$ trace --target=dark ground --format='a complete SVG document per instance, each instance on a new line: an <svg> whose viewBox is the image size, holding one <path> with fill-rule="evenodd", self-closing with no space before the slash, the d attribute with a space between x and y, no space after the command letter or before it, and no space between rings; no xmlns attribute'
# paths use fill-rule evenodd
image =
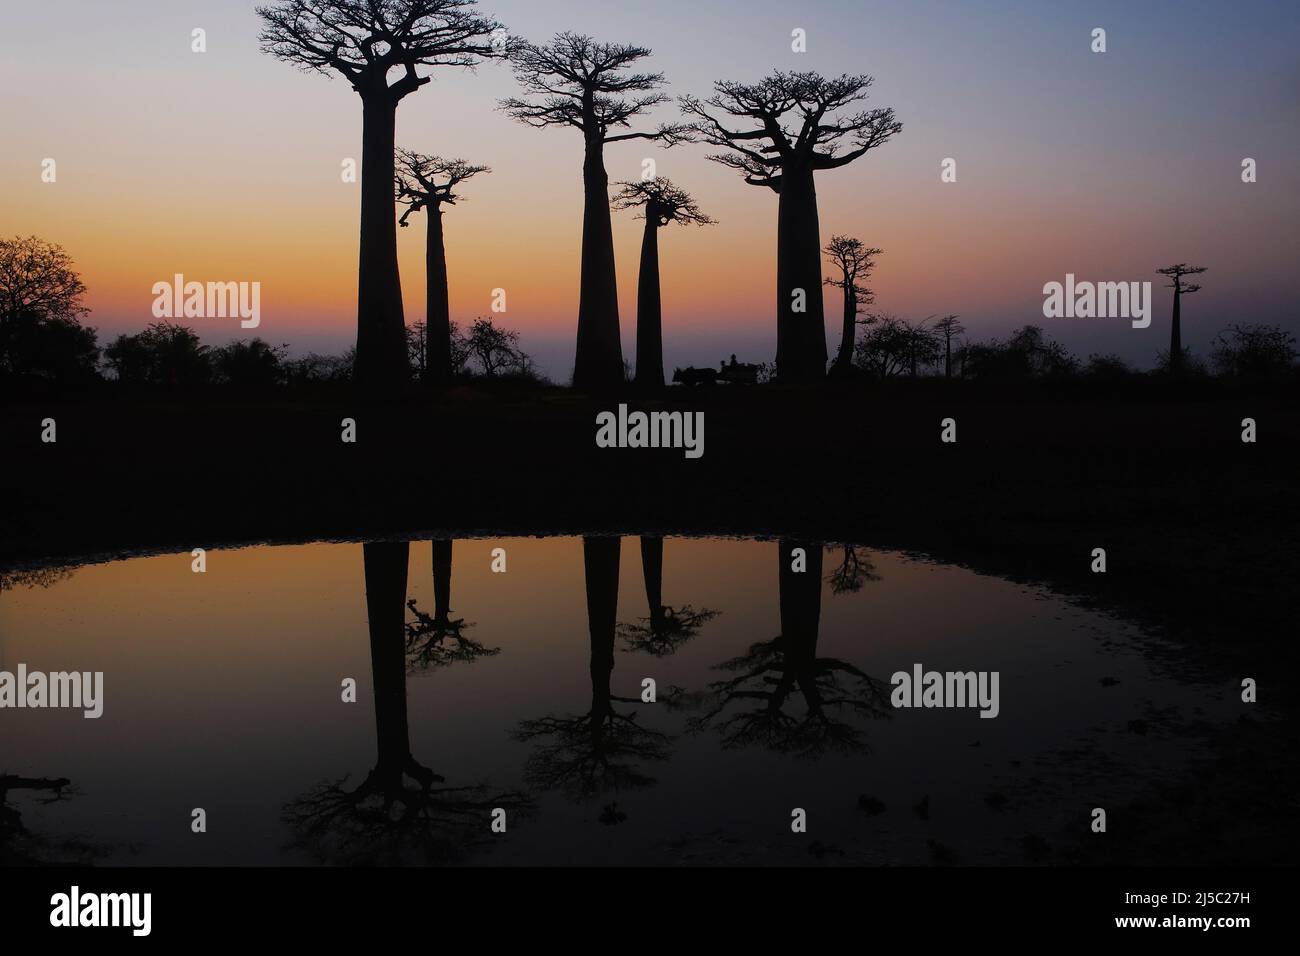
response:
<svg viewBox="0 0 1300 956"><path fill-rule="evenodd" d="M1264 704L1290 716L1297 653L1300 408L1295 387L1260 390L1136 380L1105 391L1094 384L986 386L928 381L806 390L771 387L671 390L664 399L586 398L561 389L523 392L459 388L440 398L367 405L344 392L106 396L9 400L1 410L0 565L50 563L129 550L182 549L252 541L384 536L419 531L529 533L662 531L695 534L780 534L919 551L984 572L1043 583L1151 625L1182 648L1181 664L1215 680L1256 677ZM1233 775L1240 785L1213 798L1216 815L1225 800L1257 830L1263 813L1280 828L1272 861L1295 860L1294 749L1276 729L1247 735L1257 749L1246 760L1238 731L1207 747L1207 775ZM646 410L662 407L705 411L705 455L690 461L678 450L597 449L594 416L621 401ZM1154 839L1171 798L1167 793L1149 808L1153 823L1140 838ZM957 418L958 443L940 443L940 419ZM41 419L57 419L58 443L41 444ZM1108 573L1090 573L1092 548L1107 549ZM357 444L339 441L343 417L357 419ZM1239 842L1230 830L1214 835L1229 860ZM1239 439L1245 416L1259 423L1255 445ZM1189 809L1201 796L1174 795Z"/></svg>

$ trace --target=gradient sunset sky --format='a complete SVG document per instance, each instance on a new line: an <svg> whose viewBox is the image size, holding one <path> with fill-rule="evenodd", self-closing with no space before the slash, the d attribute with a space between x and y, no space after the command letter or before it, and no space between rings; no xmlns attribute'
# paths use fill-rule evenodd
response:
<svg viewBox="0 0 1300 956"><path fill-rule="evenodd" d="M775 68L873 74L872 106L893 106L905 128L893 141L846 168L818 174L822 238L845 232L884 249L873 281L878 309L914 318L957 312L975 340L1034 322L1079 354L1115 351L1145 368L1168 342L1169 296L1153 270L1179 260L1209 266L1202 291L1184 305L1184 343L1204 354L1215 332L1232 321L1280 323L1300 332L1300 277L1300 4L1293 2L1026 2L686 0L486 0L479 6L534 42L566 29L653 48L645 67L666 73L669 93L707 95L714 80L755 81ZM172 278L262 282L262 327L245 333L232 318L187 320L213 344L252 334L303 351L341 352L354 340L359 186L340 181L341 162L360 155L361 102L344 80L303 73L260 52L252 0L47 0L38 4L6 3L0 37L0 235L36 234L65 247L83 274L101 341L151 322L152 284ZM494 171L467 184L446 222L453 319L490 314L492 288L507 290L508 312L495 319L522 332L524 346L557 381L570 374L578 288L582 143L575 129L527 129L495 109L518 88L507 65L488 62L473 72L445 68L398 109L398 145L490 165ZM666 364L713 364L735 351L743 361L772 360L777 196L706 160L705 145L660 149L635 141L608 147L610 180L638 179L644 157L693 194L715 227L667 227L661 235ZM1155 281L1155 322L1143 331L1120 319L1044 319L1041 286L1068 273L1096 281ZM633 358L640 220L614 213L624 353ZM423 214L398 236L408 324L423 318ZM828 340L835 341L841 300L827 290ZM1258 183L1241 183L1242 158L1258 161ZM957 183L940 183L940 161L957 160ZM1106 28L1108 53L1089 51L1094 27ZM41 182L42 159L57 160L57 183ZM207 53L190 52L195 27L207 30ZM807 53L790 51L794 28L807 30ZM650 123L677 116L665 106Z"/></svg>

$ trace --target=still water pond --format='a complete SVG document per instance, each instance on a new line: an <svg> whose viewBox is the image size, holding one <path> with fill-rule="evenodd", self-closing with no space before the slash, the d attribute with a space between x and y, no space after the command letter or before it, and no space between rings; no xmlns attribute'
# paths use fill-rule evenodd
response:
<svg viewBox="0 0 1300 956"><path fill-rule="evenodd" d="M206 572L193 573L189 552L93 564L33 581L11 577L0 595L0 671L103 671L103 716L86 720L78 710L0 709L1 843L5 859L154 864L239 864L396 862L666 864L1029 862L1086 837L1091 807L1117 805L1154 779L1179 776L1193 755L1178 735L1155 732L1172 715L1216 723L1233 718L1228 690L1185 683L1155 668L1139 628L1038 589L896 552L792 540L552 537L267 546L208 551ZM901 709L891 706L891 675L926 670L998 673L998 715L986 720L977 707ZM206 833L191 832L196 807L206 814ZM504 809L505 833L492 832L494 809ZM796 808L806 816L806 833L792 832Z"/></svg>

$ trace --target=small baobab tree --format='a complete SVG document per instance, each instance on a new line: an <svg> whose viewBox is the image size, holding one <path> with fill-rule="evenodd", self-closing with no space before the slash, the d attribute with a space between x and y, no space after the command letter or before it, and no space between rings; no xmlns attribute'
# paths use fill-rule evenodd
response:
<svg viewBox="0 0 1300 956"><path fill-rule="evenodd" d="M662 339L662 317L658 247L658 229L672 222L706 225L716 222L702 213L688 193L667 179L653 178L648 180L620 183L621 189L614 197L615 209L642 208L646 224L641 251L637 306L637 339L635 381L640 386L659 388L664 386Z"/></svg>
<svg viewBox="0 0 1300 956"><path fill-rule="evenodd" d="M263 22L261 45L265 52L308 71L341 74L361 98L363 108L356 379L366 387L381 387L407 378L407 358L396 240L394 195L396 110L399 103L433 78L419 73L419 67L456 66L470 68L487 58L507 56L516 46L499 22L477 12L475 0L279 0L256 8Z"/></svg>
<svg viewBox="0 0 1300 956"><path fill-rule="evenodd" d="M937 321L933 327L934 332L943 339L944 347L944 377L949 380L952 376L952 362L953 358L952 345L953 339L965 333L965 327L958 321L959 316L955 314L950 314Z"/></svg>
<svg viewBox="0 0 1300 956"><path fill-rule="evenodd" d="M881 249L867 246L859 239L843 235L834 235L824 250L839 273L839 278L829 277L824 281L826 285L841 289L843 293L843 312L841 342L830 373L837 378L846 376L851 372L859 313L874 300L874 293L864 285L875 265L874 258L882 253Z"/></svg>
<svg viewBox="0 0 1300 956"><path fill-rule="evenodd" d="M845 166L887 142L903 128L891 108L877 108L844 115L838 112L864 100L873 81L869 75L849 75L829 79L816 73L776 71L754 85L720 81L714 84L714 95L703 101L688 96L681 101L684 112L693 118L691 136L728 151L708 158L743 173L746 183L770 188L779 195L777 253L777 374L786 381L814 381L824 378L827 358L823 308L820 237L814 173Z"/></svg>
<svg viewBox="0 0 1300 956"><path fill-rule="evenodd" d="M1207 271L1207 267L1189 267L1185 262L1155 270L1170 279L1168 287L1174 290L1169 359L1169 371L1176 373L1182 371L1183 359L1183 350L1181 340L1180 306L1182 294L1188 294L1201 290L1201 285L1183 281L1187 276L1198 275Z"/></svg>
<svg viewBox="0 0 1300 956"><path fill-rule="evenodd" d="M398 225L407 226L410 215L423 209L427 215L426 274L426 306L424 380L427 385L443 385L450 381L454 372L447 269L442 218L444 205L454 205L459 197L455 191L460 184L478 174L492 171L486 166L472 165L462 160L429 156L402 149L396 153L396 183L398 200L406 206Z"/></svg>
<svg viewBox="0 0 1300 956"><path fill-rule="evenodd" d="M579 308L573 385L580 389L602 389L621 384L624 375L618 308L614 251L604 147L610 143L639 139L672 145L684 137L684 125L661 125L654 130L632 131L632 120L666 101L663 73L629 72L652 51L640 46L599 42L588 36L565 32L557 34L548 45L523 45L511 55L515 74L528 98L506 98L500 106L510 117L534 127L567 126L578 129L584 137L584 207Z"/></svg>

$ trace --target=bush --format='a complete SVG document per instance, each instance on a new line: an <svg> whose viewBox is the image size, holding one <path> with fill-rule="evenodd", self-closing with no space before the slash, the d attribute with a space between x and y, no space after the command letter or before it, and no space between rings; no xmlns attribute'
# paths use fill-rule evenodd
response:
<svg viewBox="0 0 1300 956"><path fill-rule="evenodd" d="M95 330L82 326L75 317L44 317L25 310L0 325L0 374L10 378L33 378L52 383L83 384L97 379L100 353Z"/></svg>
<svg viewBox="0 0 1300 956"><path fill-rule="evenodd" d="M1218 374L1228 377L1248 379L1274 379L1284 377L1291 373L1297 357L1295 336L1278 326L1260 325L1233 325L1218 333L1214 341L1210 360Z"/></svg>
<svg viewBox="0 0 1300 956"><path fill-rule="evenodd" d="M134 335L120 335L104 351L107 366L120 383L131 384L187 386L208 384L212 377L213 369L209 347L202 344L194 330L173 323L159 322L148 326L145 331Z"/></svg>
<svg viewBox="0 0 1300 956"><path fill-rule="evenodd" d="M285 358L287 345L273 346L258 337L248 341L237 341L216 349L210 353L215 379L226 384L246 386L272 386L282 384L286 378Z"/></svg>

